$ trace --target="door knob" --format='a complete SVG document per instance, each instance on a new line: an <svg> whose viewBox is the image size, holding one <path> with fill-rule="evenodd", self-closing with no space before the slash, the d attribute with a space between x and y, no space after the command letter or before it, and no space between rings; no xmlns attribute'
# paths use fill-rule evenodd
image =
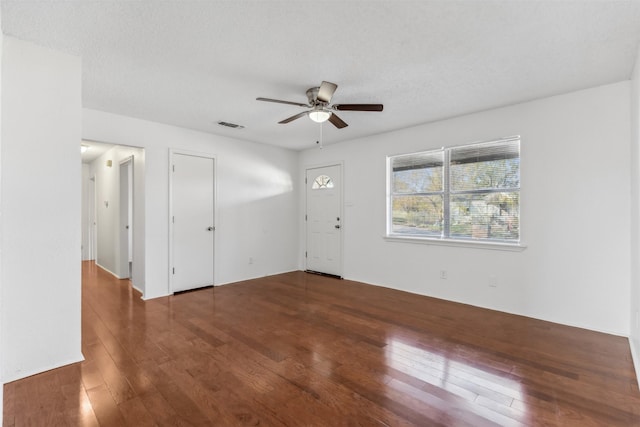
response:
<svg viewBox="0 0 640 427"><path fill-rule="evenodd" d="M340 229L341 228L340 225L336 225L334 226L336 229Z"/></svg>
<svg viewBox="0 0 640 427"><path fill-rule="evenodd" d="M214 227L211 227L211 226L207 228L207 231L213 231L214 229Z"/></svg>

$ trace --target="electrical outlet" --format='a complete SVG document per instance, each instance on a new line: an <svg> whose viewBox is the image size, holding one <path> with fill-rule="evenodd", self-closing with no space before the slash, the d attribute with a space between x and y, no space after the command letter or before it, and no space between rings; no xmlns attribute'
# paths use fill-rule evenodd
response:
<svg viewBox="0 0 640 427"><path fill-rule="evenodd" d="M440 273L440 279L447 279L447 271L445 270L441 270Z"/></svg>
<svg viewBox="0 0 640 427"><path fill-rule="evenodd" d="M497 276L492 274L492 275L489 276L489 287L496 288L498 285L497 280Z"/></svg>

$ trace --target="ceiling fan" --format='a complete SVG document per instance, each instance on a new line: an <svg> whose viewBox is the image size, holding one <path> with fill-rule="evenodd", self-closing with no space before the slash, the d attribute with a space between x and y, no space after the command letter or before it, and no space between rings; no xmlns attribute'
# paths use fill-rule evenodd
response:
<svg viewBox="0 0 640 427"><path fill-rule="evenodd" d="M333 111L383 111L383 104L335 104L331 105L330 102L338 86L332 82L323 81L319 87L314 87L307 90L306 93L308 100L307 104L268 98L259 97L255 100L294 105L311 109L280 121L279 124L285 124L295 120L306 115L312 120L319 123L327 121L331 122L334 126L340 129L349 125L337 116Z"/></svg>

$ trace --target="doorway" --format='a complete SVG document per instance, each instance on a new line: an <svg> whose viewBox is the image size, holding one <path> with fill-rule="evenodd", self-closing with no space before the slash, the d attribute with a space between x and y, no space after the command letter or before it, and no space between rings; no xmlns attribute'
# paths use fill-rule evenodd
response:
<svg viewBox="0 0 640 427"><path fill-rule="evenodd" d="M306 267L308 271L342 277L342 226L343 222L342 213L343 209L342 202L342 165L332 165L321 167L306 169Z"/></svg>
<svg viewBox="0 0 640 427"><path fill-rule="evenodd" d="M145 185L144 181L145 159L144 148L82 140L83 200L83 223L82 240L85 251L84 260L95 260L96 266L120 279L129 279L132 287L144 296L145 292Z"/></svg>
<svg viewBox="0 0 640 427"><path fill-rule="evenodd" d="M170 269L169 273L170 293L210 286L214 285L214 247L215 227L214 223L215 199L215 159L210 155L181 152L171 150L170 155Z"/></svg>

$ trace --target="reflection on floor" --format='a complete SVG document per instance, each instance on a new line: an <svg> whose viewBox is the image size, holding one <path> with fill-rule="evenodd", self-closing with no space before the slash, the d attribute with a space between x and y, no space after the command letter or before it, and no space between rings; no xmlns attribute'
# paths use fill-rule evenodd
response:
<svg viewBox="0 0 640 427"><path fill-rule="evenodd" d="M472 425L623 426L640 425L640 396L626 339L367 285L298 272L280 275L143 302L127 281L119 281L87 261L83 265L83 351L86 361L5 385L4 425L98 425L105 426L182 425L393 426Z"/></svg>

